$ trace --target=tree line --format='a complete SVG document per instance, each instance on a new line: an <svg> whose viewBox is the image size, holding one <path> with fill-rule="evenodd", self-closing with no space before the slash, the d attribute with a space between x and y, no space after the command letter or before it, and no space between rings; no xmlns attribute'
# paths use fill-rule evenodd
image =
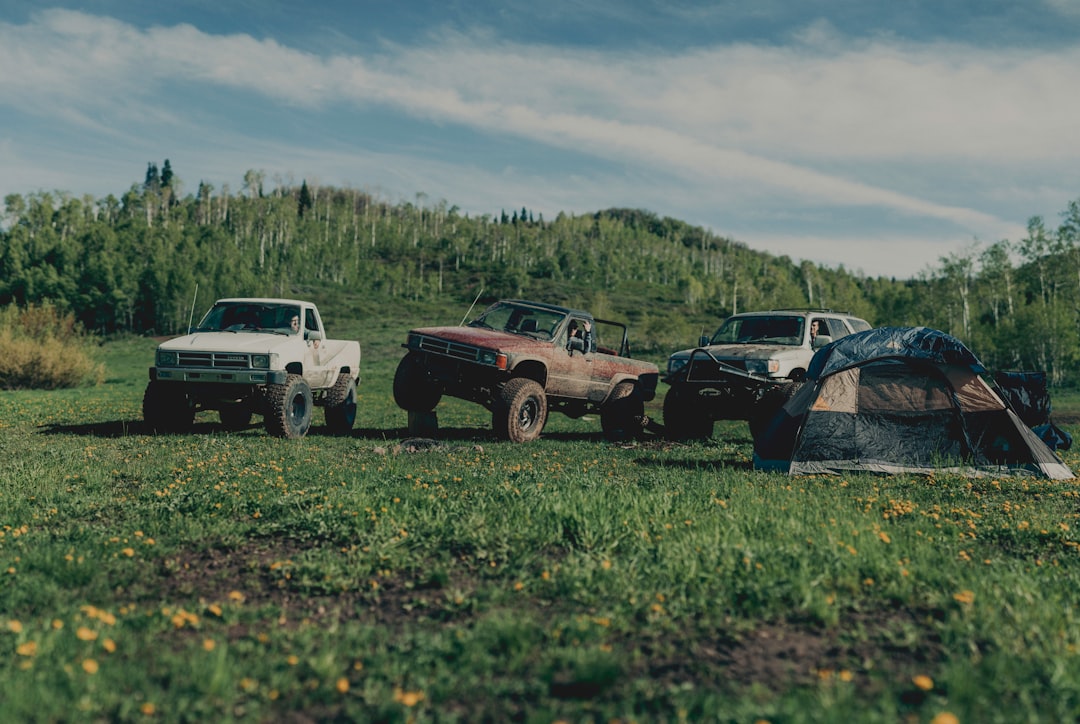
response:
<svg viewBox="0 0 1080 724"><path fill-rule="evenodd" d="M661 352L687 346L733 312L785 307L818 307L849 310L876 325L927 325L950 333L967 343L990 369L1045 369L1055 385L1080 381L1073 371L1080 348L1080 201L1070 202L1056 228L1033 216L1023 239L979 244L940 258L913 279L874 277L753 250L741 242L641 209L608 209L585 215L561 214L549 221L525 208L473 216L417 193L414 200L393 202L356 189L267 180L264 172L248 170L238 191L202 182L187 196L167 159L161 169L150 163L143 183L101 199L55 191L7 195L0 237L0 305L51 304L74 315L88 330L101 334L178 334L187 328L195 286L202 300L234 295L318 297L320 290L342 290L388 307L404 299L436 310L506 297L529 297L589 308L595 315L629 320L637 348Z"/></svg>

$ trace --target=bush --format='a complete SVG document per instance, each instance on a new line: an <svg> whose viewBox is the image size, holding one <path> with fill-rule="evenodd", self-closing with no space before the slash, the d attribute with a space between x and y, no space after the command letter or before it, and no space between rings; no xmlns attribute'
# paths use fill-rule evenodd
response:
<svg viewBox="0 0 1080 724"><path fill-rule="evenodd" d="M94 359L91 339L71 313L62 313L50 304L20 308L12 305L0 311L0 389L56 389L98 384L104 380L104 366Z"/></svg>

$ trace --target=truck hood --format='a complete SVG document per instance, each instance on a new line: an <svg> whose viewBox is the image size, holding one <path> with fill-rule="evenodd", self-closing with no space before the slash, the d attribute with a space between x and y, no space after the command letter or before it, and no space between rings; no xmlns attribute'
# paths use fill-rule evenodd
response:
<svg viewBox="0 0 1080 724"><path fill-rule="evenodd" d="M268 353L297 342L303 344L300 335L285 335L255 332L198 332L169 340L159 345L159 349L182 351L193 350L211 352Z"/></svg>
<svg viewBox="0 0 1080 724"><path fill-rule="evenodd" d="M423 335L488 349L503 350L525 350L551 348L554 342L535 339L528 336L513 334L507 332L479 327L454 326L452 327L427 327L410 330L410 334L416 334Z"/></svg>
<svg viewBox="0 0 1080 724"><path fill-rule="evenodd" d="M707 351L719 360L754 359L772 359L811 354L809 350L803 348L786 345L758 344L730 344L726 345L715 345L704 347ZM670 356L677 358L688 358L694 349L685 349L674 353Z"/></svg>

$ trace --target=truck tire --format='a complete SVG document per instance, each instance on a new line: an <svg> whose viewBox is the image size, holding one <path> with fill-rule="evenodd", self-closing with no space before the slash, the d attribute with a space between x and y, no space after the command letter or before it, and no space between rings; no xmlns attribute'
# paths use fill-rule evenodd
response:
<svg viewBox="0 0 1080 724"><path fill-rule="evenodd" d="M146 426L153 432L185 432L191 429L194 419L194 409L182 385L152 380L148 384L143 396L143 416Z"/></svg>
<svg viewBox="0 0 1080 724"><path fill-rule="evenodd" d="M325 422L331 433L336 434L345 434L351 431L355 421L357 410L357 390L355 380L347 373L340 373L335 384L328 393L324 410Z"/></svg>
<svg viewBox="0 0 1080 724"><path fill-rule="evenodd" d="M665 396L663 410L665 435L672 440L703 440L711 438L714 424L707 414L700 410L693 396L686 394L680 387L672 387Z"/></svg>
<svg viewBox="0 0 1080 724"><path fill-rule="evenodd" d="M287 438L301 438L309 431L312 418L313 400L310 388L301 375L289 374L283 384L267 384L264 391L266 410L264 414L264 421L267 432L274 437Z"/></svg>
<svg viewBox="0 0 1080 724"><path fill-rule="evenodd" d="M544 390L538 382L528 378L518 377L508 381L500 391L495 400L492 411L493 429L498 437L517 443L529 442L539 437L546 422L547 414L547 402Z"/></svg>
<svg viewBox="0 0 1080 724"><path fill-rule="evenodd" d="M251 405L246 402L240 402L224 405L218 410L222 426L229 430L242 430L250 425L253 412Z"/></svg>
<svg viewBox="0 0 1080 724"><path fill-rule="evenodd" d="M428 412L434 409L440 400L443 392L429 379L419 354L409 353L400 362L395 373L393 384L393 394L396 404L402 409L412 412Z"/></svg>
<svg viewBox="0 0 1080 724"><path fill-rule="evenodd" d="M601 426L606 437L613 441L624 440L634 438L640 435L644 428L644 403L636 393L636 384L631 381L624 381L617 384L609 397L600 410Z"/></svg>

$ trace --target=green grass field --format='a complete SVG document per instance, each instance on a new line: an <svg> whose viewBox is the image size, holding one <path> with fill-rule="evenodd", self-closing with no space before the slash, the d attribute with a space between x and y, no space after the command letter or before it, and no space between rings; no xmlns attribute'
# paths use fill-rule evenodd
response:
<svg viewBox="0 0 1080 724"><path fill-rule="evenodd" d="M6 392L0 395L0 706L6 721L445 721L1020 722L1075 720L1080 713L1080 628L1078 619L1080 485L1032 480L892 477L796 478L752 471L750 437L743 424L719 425L711 443L606 443L596 420L553 416L541 441L519 447L492 439L485 410L452 400L440 406L441 438L436 446L403 446L405 417L389 395L403 331L389 324L365 350L358 423L352 436L330 437L317 424L303 441L271 440L258 425L238 433L223 432L213 412L198 416L192 435L145 435L139 406L154 343L137 339L109 343L103 350L108 380L97 388L51 392ZM1080 469L1080 454L1068 452L1065 461Z"/></svg>

